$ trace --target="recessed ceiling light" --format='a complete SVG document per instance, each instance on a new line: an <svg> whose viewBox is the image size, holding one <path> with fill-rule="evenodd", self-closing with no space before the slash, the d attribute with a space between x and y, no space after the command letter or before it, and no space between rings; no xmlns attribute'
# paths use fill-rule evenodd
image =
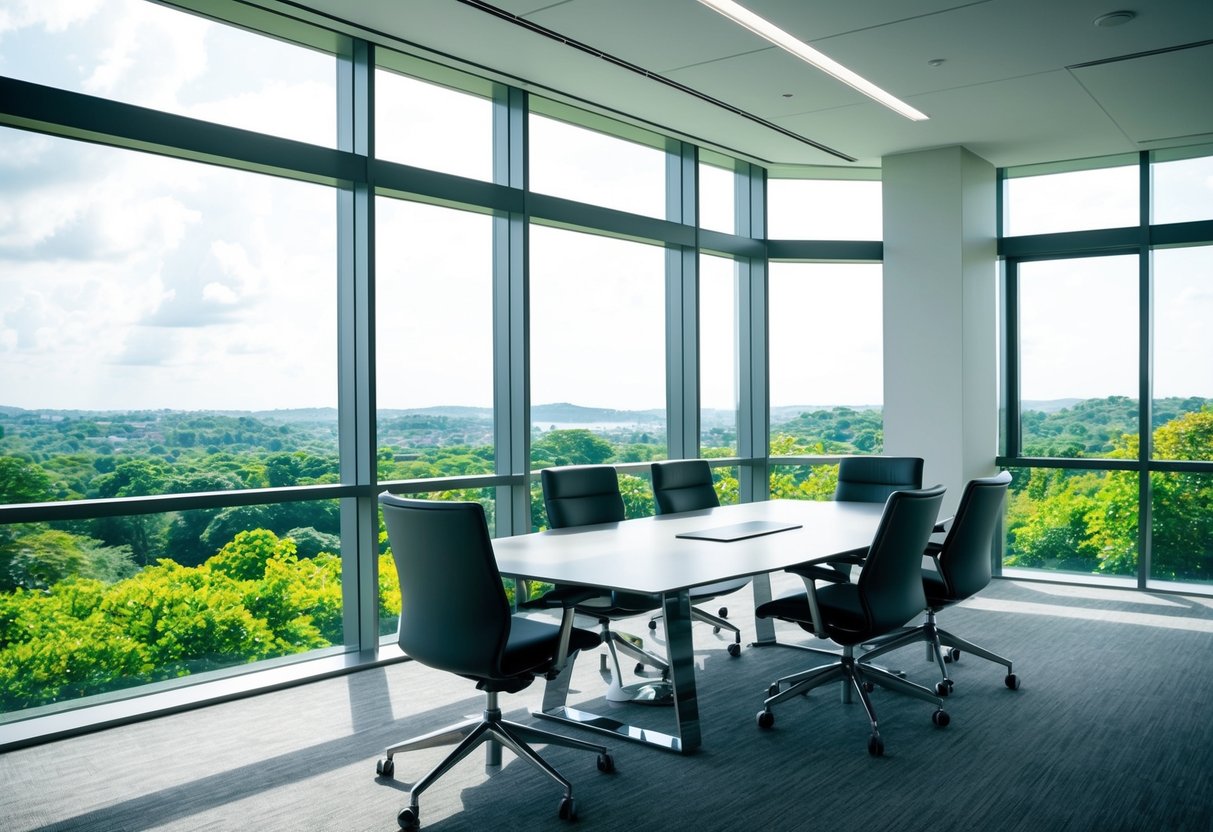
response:
<svg viewBox="0 0 1213 832"><path fill-rule="evenodd" d="M770 22L731 0L700 0L698 1L743 27L776 45L899 114L914 121L928 120L928 116L888 93Z"/></svg>
<svg viewBox="0 0 1213 832"><path fill-rule="evenodd" d="M1092 23L1097 27L1105 28L1118 26L1133 20L1136 16L1135 12L1127 10L1122 10L1104 14L1096 18Z"/></svg>
<svg viewBox="0 0 1213 832"><path fill-rule="evenodd" d="M933 67L938 67L942 65L946 62L944 58L936 58L927 61L928 66Z"/></svg>

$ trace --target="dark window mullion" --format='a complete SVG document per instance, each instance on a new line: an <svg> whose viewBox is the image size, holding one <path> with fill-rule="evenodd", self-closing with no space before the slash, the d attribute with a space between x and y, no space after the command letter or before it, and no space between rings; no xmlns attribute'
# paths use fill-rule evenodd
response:
<svg viewBox="0 0 1213 832"><path fill-rule="evenodd" d="M1152 495L1150 461L1152 457L1153 365L1153 290L1152 257L1150 249L1150 228L1152 197L1152 180L1149 151L1139 153L1139 215L1140 229L1139 252L1139 460L1138 527L1138 588L1145 589L1150 575L1152 555Z"/></svg>

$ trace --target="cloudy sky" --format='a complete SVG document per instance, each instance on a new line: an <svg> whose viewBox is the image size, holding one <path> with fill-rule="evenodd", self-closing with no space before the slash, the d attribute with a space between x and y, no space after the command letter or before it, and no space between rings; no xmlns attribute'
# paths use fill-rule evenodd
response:
<svg viewBox="0 0 1213 832"><path fill-rule="evenodd" d="M336 405L336 199L328 188L0 128L0 404L32 408L261 409ZM0 74L323 145L335 143L334 105L334 59L135 0L5 0L0 6ZM491 225L484 215L379 200L378 395L381 407L489 404ZM624 408L661 408L664 402L662 310L664 252L661 248L539 227L532 233L532 399ZM1024 397L1043 398L1136 393L1136 345L1123 336L1136 325L1135 265L1122 257L1024 267ZM879 316L879 267L777 264L771 268L772 403L880 403L880 328L846 369L805 359L803 308L830 309L814 318L814 342L827 345L855 321ZM486 102L381 73L377 146L384 157L482 179L491 178L490 109ZM659 217L664 196L661 153L604 140L539 116L532 119L533 188ZM1159 312L1157 395L1213 395L1213 365L1206 325L1213 317L1213 248L1155 253ZM1132 225L1136 199L1114 197L1122 170L1074 174L1062 184L1016 179L1012 231L1033 233L1021 218L1057 223L1074 216L1106 217L1108 225ZM791 186L771 190L772 236L879 237L879 190L858 198L854 212L793 210ZM703 257L704 366L730 368L733 306L731 264ZM1187 205L1213 205L1213 166L1206 162L1160 168L1156 187L1173 213L1155 221L1186 219ZM702 221L711 228L726 225L732 198L729 176L707 169ZM731 407L736 389L735 366L703 380L704 406ZM824 183L820 187L879 188L869 183ZM809 204L844 205L837 193ZM831 230L813 235L796 223Z"/></svg>

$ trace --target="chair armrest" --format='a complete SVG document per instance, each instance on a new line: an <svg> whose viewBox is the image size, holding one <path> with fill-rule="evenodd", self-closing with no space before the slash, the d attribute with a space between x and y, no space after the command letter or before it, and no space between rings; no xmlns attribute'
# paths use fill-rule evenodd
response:
<svg viewBox="0 0 1213 832"><path fill-rule="evenodd" d="M933 541L929 541L924 551L924 556L930 558L934 563L936 570L939 571L939 559L943 548L942 544Z"/></svg>
<svg viewBox="0 0 1213 832"><path fill-rule="evenodd" d="M842 554L821 562L800 564L786 568L787 572L798 575L802 578L806 591L806 599L808 604L814 634L820 638L829 638L823 623L816 594L816 581L820 580L832 583L849 583L850 578L849 571L851 565L863 565L865 557L859 554ZM844 571L832 567L844 565L848 568Z"/></svg>
<svg viewBox="0 0 1213 832"><path fill-rule="evenodd" d="M801 564L786 567L784 571L806 578L816 580L822 580L834 583L844 583L849 581L849 573L831 568L832 564L860 565L864 564L864 558L857 555L846 555L831 558L827 561Z"/></svg>
<svg viewBox="0 0 1213 832"><path fill-rule="evenodd" d="M934 525L932 533L942 533L949 530L954 520L954 515L942 520L937 521Z"/></svg>
<svg viewBox="0 0 1213 832"><path fill-rule="evenodd" d="M562 609L557 655L545 676L549 681L558 678L568 662L570 642L576 614L576 605L602 595L601 591L590 588L567 586L555 588L539 598L518 605L523 609Z"/></svg>

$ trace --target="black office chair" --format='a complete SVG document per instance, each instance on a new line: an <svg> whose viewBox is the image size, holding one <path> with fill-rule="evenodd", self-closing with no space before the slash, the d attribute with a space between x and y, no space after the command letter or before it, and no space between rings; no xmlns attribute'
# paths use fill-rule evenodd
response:
<svg viewBox="0 0 1213 832"><path fill-rule="evenodd" d="M915 457L896 457L872 456L868 457L849 457L840 459L838 477L833 499L839 501L874 503L884 503L890 494L898 490L914 490L922 488L924 459ZM850 568L846 563L838 563L838 570L849 574ZM856 550L846 554L857 555L862 554L863 550Z"/></svg>
<svg viewBox="0 0 1213 832"><path fill-rule="evenodd" d="M376 766L379 776L392 777L396 753L459 743L445 759L410 788L410 803L397 817L401 829L419 829L419 795L478 746L487 741L486 767L500 766L502 745L540 769L566 788L558 810L561 818L572 820L577 816L571 785L527 743L546 743L597 752L599 771L612 771L615 763L605 747L504 720L498 705L499 692L515 693L529 686L537 675L556 675L575 651L596 647L601 641L596 633L573 627L573 614L567 611L561 626L512 615L496 564L482 506L476 503L411 500L384 493L379 499L399 579L402 607L397 640L403 651L421 663L474 680L487 697L482 718L441 729L388 747Z"/></svg>
<svg viewBox="0 0 1213 832"><path fill-rule="evenodd" d="M1005 685L1013 690L1019 689L1019 679L1013 672L1012 661L937 627L935 614L946 607L964 600L985 588L991 580L991 548L1011 479L1010 473L1005 471L994 477L975 479L967 484L947 535L941 544L929 543L925 553L934 560L934 569L922 569L922 578L927 605L925 623L888 638L875 640L874 646L884 648L885 652L922 640L927 641L927 659L937 662L942 678L935 688L939 695L946 696L953 687L945 662L957 662L963 650L1006 667Z"/></svg>
<svg viewBox="0 0 1213 832"><path fill-rule="evenodd" d="M650 613L661 608L661 595L610 591L574 604L576 613L596 618L601 628L603 641L607 646L612 666L612 679L605 697L608 701L653 704L673 704L673 690L668 681L669 666L666 660L644 649L640 639L611 629L610 621ZM625 510L615 468L608 465L580 465L545 469L540 472L543 495L550 529L558 529L617 522L625 520ZM655 668L663 674L661 680L650 680L625 686L618 658L619 650L637 660L638 673L646 666ZM558 586L556 595L565 590Z"/></svg>
<svg viewBox="0 0 1213 832"><path fill-rule="evenodd" d="M709 508L718 506L719 502L713 483L710 465L707 461L698 459L655 462L651 464L651 476L657 516ZM728 607L721 607L716 615L694 606L737 591L751 583L748 577L714 583L692 588L689 593L692 618L712 625L717 634L723 629L734 633L734 641L727 649L730 656L739 656L741 649L740 629L727 620ZM655 629L661 613L650 618L649 629Z"/></svg>
<svg viewBox="0 0 1213 832"><path fill-rule="evenodd" d="M836 501L883 503L893 491L922 489L924 459L915 457L893 457L873 456L869 457L848 457L840 460L837 485L833 496Z"/></svg>
<svg viewBox="0 0 1213 832"><path fill-rule="evenodd" d="M852 689L858 693L872 726L867 750L874 756L883 755L884 747L869 694L875 684L936 704L932 719L937 726L947 726L949 717L936 693L867 662L887 650L882 645L858 660L855 656L855 647L903 626L922 611L925 604L921 575L922 554L928 542L942 503L944 487L936 486L930 489L893 492L888 498L872 544L864 557L845 555L836 559L862 566L855 582L850 582L844 574L824 566L806 564L786 570L802 577L807 591L786 595L760 605L755 615L793 622L818 636L831 639L844 648L837 662L778 679L772 684L757 719L759 727L770 728L774 723L772 706L836 679L843 680L843 702L850 702ZM815 587L818 580L829 583L819 590Z"/></svg>

